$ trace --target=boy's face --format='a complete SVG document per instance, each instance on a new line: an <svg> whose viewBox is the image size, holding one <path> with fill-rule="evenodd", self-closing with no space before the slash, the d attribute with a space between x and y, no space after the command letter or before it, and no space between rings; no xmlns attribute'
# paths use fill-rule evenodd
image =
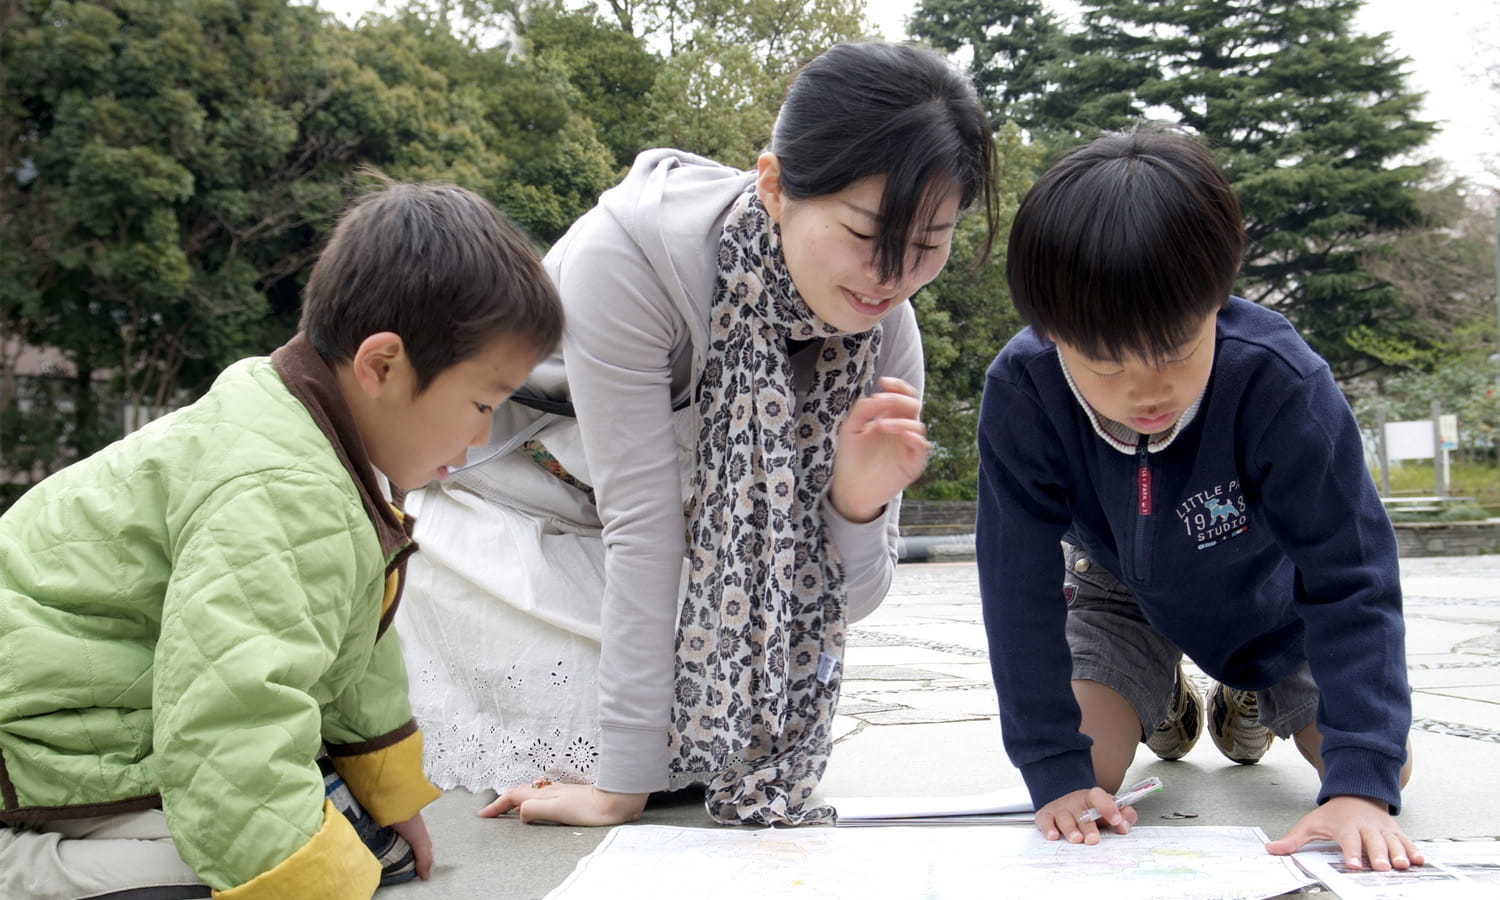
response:
<svg viewBox="0 0 1500 900"><path fill-rule="evenodd" d="M487 442L493 411L524 383L538 359L534 349L513 335L505 335L487 344L479 353L439 373L420 394L416 393L414 373L403 352L390 364L384 387L373 400L374 408L360 423L360 431L372 463L395 485L409 491L442 477L446 465L462 458L466 449Z"/></svg>
<svg viewBox="0 0 1500 900"><path fill-rule="evenodd" d="M1161 433L1171 428L1204 391L1210 376L1214 358L1217 311L1207 315L1195 330L1194 334L1163 361L1160 366L1136 356L1127 356L1122 363L1093 359L1061 340L1054 340L1079 392L1096 413L1146 435Z"/></svg>

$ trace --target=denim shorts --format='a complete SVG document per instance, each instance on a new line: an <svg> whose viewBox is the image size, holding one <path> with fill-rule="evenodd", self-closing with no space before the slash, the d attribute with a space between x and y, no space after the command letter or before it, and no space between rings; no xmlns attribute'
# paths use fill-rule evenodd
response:
<svg viewBox="0 0 1500 900"><path fill-rule="evenodd" d="M1171 704L1176 669L1183 657L1182 651L1147 622L1128 589L1102 567L1091 562L1083 548L1064 543L1065 571L1064 575L1065 595L1068 600L1067 637L1072 656L1072 679L1097 681L1121 694L1130 704L1140 720L1144 737L1166 718ZM1284 740L1315 721L1319 693L1305 661L1298 669L1272 687L1255 691L1261 722Z"/></svg>

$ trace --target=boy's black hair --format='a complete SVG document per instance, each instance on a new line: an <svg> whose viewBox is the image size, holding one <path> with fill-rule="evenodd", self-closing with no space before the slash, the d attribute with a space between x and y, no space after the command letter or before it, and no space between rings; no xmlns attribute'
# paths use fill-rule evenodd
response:
<svg viewBox="0 0 1500 900"><path fill-rule="evenodd" d="M561 338L564 320L561 302L532 245L510 221L479 195L449 183L390 183L356 200L342 217L316 263L305 289L300 328L323 359L331 365L350 361L367 336L386 331L399 335L414 370L419 393L443 371L483 351L487 344L508 334L521 339L541 357L550 354Z"/></svg>
<svg viewBox="0 0 1500 900"><path fill-rule="evenodd" d="M1106 135L1065 155L1045 172L1021 202L1010 232L1007 259L1008 284L1018 313L1042 336L1063 341L1093 359L1121 362L1128 355L1159 362L1181 347L1204 317L1226 304L1243 257L1246 238L1239 204L1225 176L1200 144L1187 136L1146 126L1130 132Z"/></svg>
<svg viewBox="0 0 1500 900"><path fill-rule="evenodd" d="M978 259L987 257L997 220L992 129L971 82L933 51L908 44L856 42L834 46L806 64L791 83L777 119L770 149L779 159L781 183L791 199L808 199L835 193L866 177L884 175L888 179L878 213L882 224L875 242L875 261L883 282L903 276L914 230L929 220L950 186L960 191L960 208L981 207L988 227Z"/></svg>

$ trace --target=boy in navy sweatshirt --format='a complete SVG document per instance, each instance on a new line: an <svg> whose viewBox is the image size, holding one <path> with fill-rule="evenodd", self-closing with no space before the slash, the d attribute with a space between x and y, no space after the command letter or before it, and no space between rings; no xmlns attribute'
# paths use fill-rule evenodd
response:
<svg viewBox="0 0 1500 900"><path fill-rule="evenodd" d="M1185 136L1140 129L1099 139L1061 159L1033 187L1017 212L1009 240L1008 277L1016 308L1030 325L1007 344L988 371L978 432L980 458L977 544L982 602L1006 748L1033 795L1037 827L1051 839L1096 843L1100 824L1125 832L1137 814L1112 802L1141 741L1165 759L1185 754L1200 732L1204 702L1180 669L1184 653L1217 682L1209 698L1209 728L1219 749L1236 762L1255 763L1275 736L1292 739L1321 775L1320 804L1267 850L1285 855L1318 838L1337 841L1350 865L1403 869L1424 859L1393 818L1409 771L1410 700L1395 538L1365 465L1359 429L1328 368L1280 314L1229 294L1246 244L1239 207L1231 188L1203 148ZM1104 814L1098 823L1079 821L1090 806Z"/></svg>

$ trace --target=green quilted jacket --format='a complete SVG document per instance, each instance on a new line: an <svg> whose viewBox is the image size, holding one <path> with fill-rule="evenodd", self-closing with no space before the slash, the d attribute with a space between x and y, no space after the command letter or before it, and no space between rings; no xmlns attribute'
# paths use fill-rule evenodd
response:
<svg viewBox="0 0 1500 900"><path fill-rule="evenodd" d="M332 373L300 336L268 358L243 360L227 369L203 398L38 484L0 518L0 819L12 825L161 806L180 854L221 897L370 897L380 870L345 820L327 805L315 757L324 743L354 793L383 825L409 818L438 794L421 773L421 740L411 720L406 677L394 631L389 631L405 557L414 549L401 515L384 500Z"/></svg>

